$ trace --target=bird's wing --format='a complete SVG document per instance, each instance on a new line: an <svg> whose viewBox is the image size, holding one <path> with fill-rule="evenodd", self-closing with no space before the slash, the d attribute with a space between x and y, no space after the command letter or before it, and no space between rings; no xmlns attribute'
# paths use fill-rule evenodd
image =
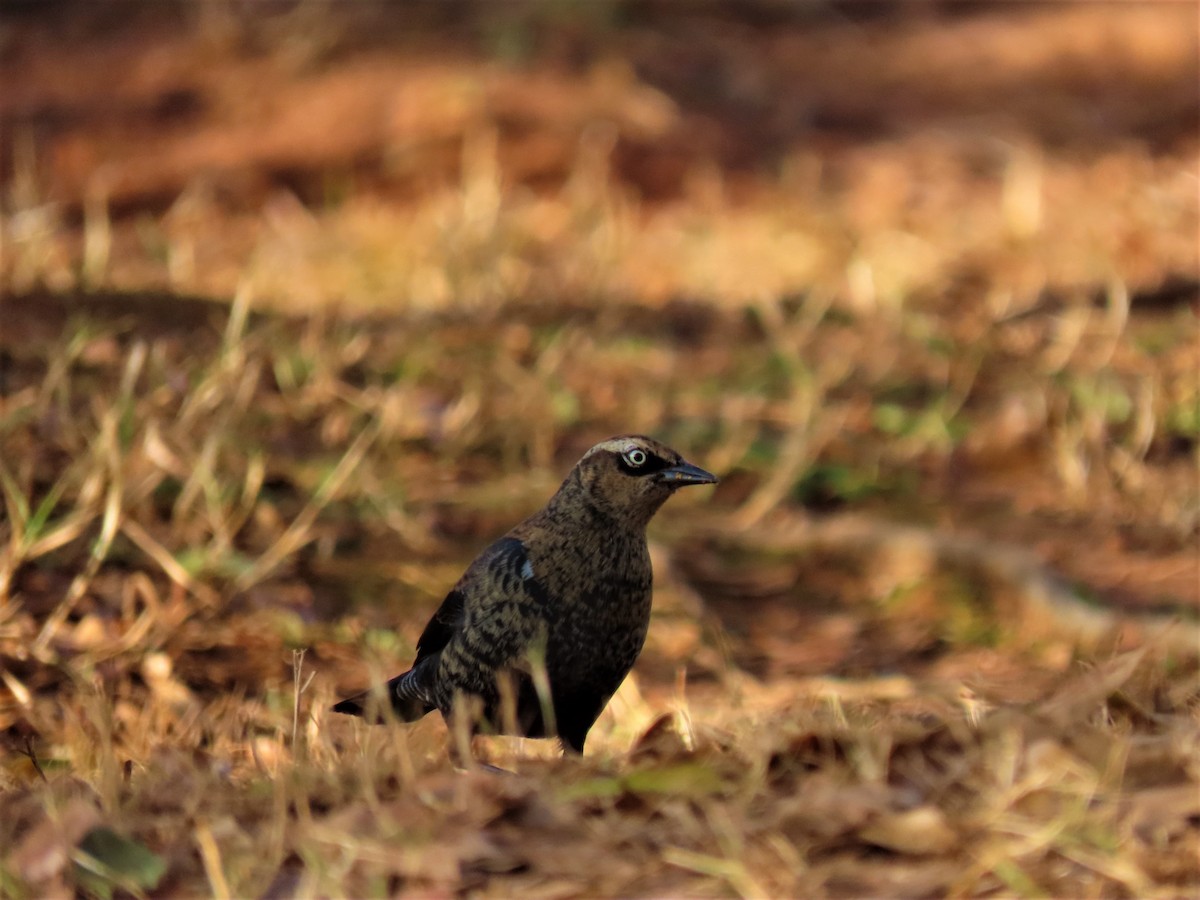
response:
<svg viewBox="0 0 1200 900"><path fill-rule="evenodd" d="M414 668L424 659L445 649L459 631L472 645L483 641L486 661L499 665L506 662L513 643L527 643L528 636L524 634L541 618L538 613L547 601L546 589L535 576L524 544L517 538L505 537L491 545L476 558L430 619L418 640ZM469 629L463 629L468 622L473 626Z"/></svg>
<svg viewBox="0 0 1200 900"><path fill-rule="evenodd" d="M462 597L461 621L449 642L455 654L474 667L497 668L511 664L529 649L545 624L545 612L549 598L544 584L536 577L529 554L523 542L516 537L505 537L493 544L476 559L455 587Z"/></svg>
<svg viewBox="0 0 1200 900"><path fill-rule="evenodd" d="M446 651L440 662L448 662L452 677L458 676L460 688L476 684L481 692L493 688L496 671L521 658L531 647L544 623L543 609L548 596L543 585L534 577L531 561L522 541L508 536L497 541L477 557L428 622L417 643L417 655L410 670L388 681L386 692L400 721L414 721L439 705L439 655ZM340 702L332 709L343 714L365 715L370 691Z"/></svg>
<svg viewBox="0 0 1200 900"><path fill-rule="evenodd" d="M415 666L428 656L435 654L445 648L464 617L464 596L457 587L449 592L438 609L430 619L417 642L417 655L413 665Z"/></svg>

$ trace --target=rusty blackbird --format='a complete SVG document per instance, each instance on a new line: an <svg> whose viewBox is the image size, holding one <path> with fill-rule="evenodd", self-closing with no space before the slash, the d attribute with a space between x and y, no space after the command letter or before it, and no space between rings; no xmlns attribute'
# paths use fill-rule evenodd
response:
<svg viewBox="0 0 1200 900"><path fill-rule="evenodd" d="M386 698L396 718L407 723L438 709L448 721L468 708L470 730L538 737L558 736L566 750L581 754L589 730L636 660L646 637L650 618L652 574L645 527L662 504L681 486L716 483L717 477L685 461L677 452L646 436L628 435L605 440L588 450L546 505L486 549L472 562L423 629L412 668L386 683ZM335 704L333 711L383 720L368 691Z"/></svg>

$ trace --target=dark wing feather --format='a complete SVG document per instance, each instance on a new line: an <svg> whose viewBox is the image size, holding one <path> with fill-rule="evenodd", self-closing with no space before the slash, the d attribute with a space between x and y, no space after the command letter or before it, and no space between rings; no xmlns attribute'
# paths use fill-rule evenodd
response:
<svg viewBox="0 0 1200 900"><path fill-rule="evenodd" d="M533 612L546 604L545 588L533 577L528 555L521 540L507 536L494 543L476 558L427 623L417 643L417 656L410 670L388 681L387 694L396 713L402 721L413 721L436 707L438 692L439 656L450 646L452 665L461 672L461 653L455 663L454 644L469 646L469 657L483 691L494 684L494 671L526 652L541 619ZM333 711L364 716L370 691L337 703Z"/></svg>
<svg viewBox="0 0 1200 900"><path fill-rule="evenodd" d="M496 667L505 665L527 650L534 631L545 625L544 612L548 603L548 595L544 586L535 576L530 558L522 541L514 537L505 537L495 542L477 558L456 586L462 600L462 608L456 643L470 646L474 658L480 663Z"/></svg>
<svg viewBox="0 0 1200 900"><path fill-rule="evenodd" d="M523 543L518 538L506 537L495 541L475 559L428 622L417 643L417 654L414 667L425 658L443 650L463 626L468 616L468 597L471 612L477 620L486 620L489 608L507 603L527 605L544 603L545 589L532 577L529 558Z"/></svg>
<svg viewBox="0 0 1200 900"><path fill-rule="evenodd" d="M456 586L464 598L463 620L439 656L438 705L445 711L456 691L481 697L484 702L484 715L497 729L504 724L495 721L499 701L497 679L505 671L516 680L519 694L531 693L520 688L521 681L528 680L528 653L546 636L548 595L545 586L535 575L530 556L522 540L511 536L499 540L482 553ZM526 721L525 701L520 701L518 713L522 723Z"/></svg>
<svg viewBox="0 0 1200 900"><path fill-rule="evenodd" d="M417 654L413 667L427 657L444 649L463 620L465 612L464 594L456 587L449 592L438 609L430 619L417 642Z"/></svg>

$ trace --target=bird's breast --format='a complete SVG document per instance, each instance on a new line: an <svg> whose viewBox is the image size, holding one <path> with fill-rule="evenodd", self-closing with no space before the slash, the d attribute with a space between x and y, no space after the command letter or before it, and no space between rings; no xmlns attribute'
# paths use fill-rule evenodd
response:
<svg viewBox="0 0 1200 900"><path fill-rule="evenodd" d="M616 558L607 558L604 565L583 566L564 571L562 581L552 593L554 607L547 616L548 631L547 664L552 684L564 689L585 685L601 694L611 693L632 667L642 649L648 630L651 610L652 578L648 554L629 553Z"/></svg>

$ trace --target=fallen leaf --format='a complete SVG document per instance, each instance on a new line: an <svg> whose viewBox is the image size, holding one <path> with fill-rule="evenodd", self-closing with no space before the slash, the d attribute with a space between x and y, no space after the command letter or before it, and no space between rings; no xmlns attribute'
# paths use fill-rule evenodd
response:
<svg viewBox="0 0 1200 900"><path fill-rule="evenodd" d="M34 889L53 881L65 871L73 849L100 821L100 813L93 803L80 797L71 801L62 815L56 818L45 816L29 831L8 857L8 865L19 878Z"/></svg>
<svg viewBox="0 0 1200 900"><path fill-rule="evenodd" d="M1131 830L1140 840L1152 847L1161 847L1174 843L1190 832L1200 834L1200 791L1194 783L1185 783L1168 787L1156 788L1141 791L1134 795L1129 802Z"/></svg>
<svg viewBox="0 0 1200 900"><path fill-rule="evenodd" d="M858 834L866 842L895 852L910 855L931 855L949 852L959 841L959 833L947 824L939 808L927 805L900 812L884 814L859 830Z"/></svg>
<svg viewBox="0 0 1200 900"><path fill-rule="evenodd" d="M168 868L165 861L137 841L124 837L106 826L98 825L90 830L78 845L79 852L75 856L75 881L89 892L108 900L117 889L132 893L152 889L159 883Z"/></svg>

